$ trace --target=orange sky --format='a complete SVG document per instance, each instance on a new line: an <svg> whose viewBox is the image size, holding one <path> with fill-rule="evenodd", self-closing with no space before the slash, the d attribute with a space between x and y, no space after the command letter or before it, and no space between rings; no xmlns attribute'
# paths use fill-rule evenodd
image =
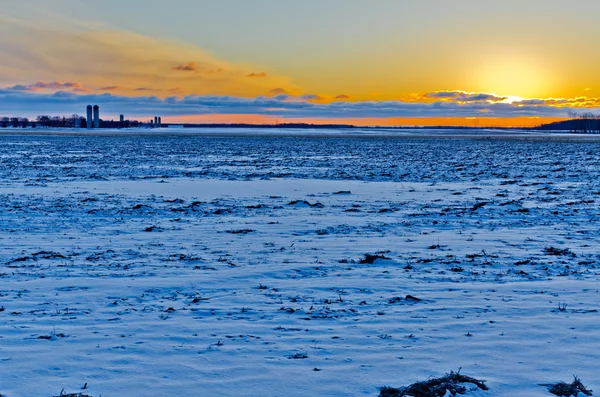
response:
<svg viewBox="0 0 600 397"><path fill-rule="evenodd" d="M293 123L328 124L349 124L359 126L462 126L483 128L490 127L513 128L525 128L534 127L544 124L565 120L567 118L551 117L523 117L501 118L480 117L476 118L452 117L424 118L399 117L381 118L347 118L313 119L308 118L284 119L271 116L244 114L233 115L229 114L212 114L208 115L198 115L167 117L162 118L164 123L237 123L260 124Z"/></svg>

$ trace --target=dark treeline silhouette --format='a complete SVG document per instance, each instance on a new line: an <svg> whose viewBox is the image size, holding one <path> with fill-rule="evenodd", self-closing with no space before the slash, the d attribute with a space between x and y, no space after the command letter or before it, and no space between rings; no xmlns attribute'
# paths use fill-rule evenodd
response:
<svg viewBox="0 0 600 397"><path fill-rule="evenodd" d="M260 124L240 123L228 123L196 124L186 123L182 124L176 123L163 123L161 127L178 126L185 128L244 128L267 129L289 128L298 129L379 129L410 130L418 129L425 130L447 129L450 130L477 130L483 127L463 126L359 126L347 124L321 124L299 123ZM67 128L87 128L87 123L85 118L77 115L73 115L69 117L53 117L45 115L37 116L36 121L30 121L26 118L4 117L0 117L0 128L16 127ZM125 128L154 127L150 122L140 122L136 120L125 120L124 122L100 119L100 128L115 129ZM494 127L494 129L501 129L510 130L516 128L504 127ZM79 127L77 127L77 119L79 119Z"/></svg>
<svg viewBox="0 0 600 397"><path fill-rule="evenodd" d="M265 124L232 123L231 124L225 123L203 124L192 124L188 123L182 124L173 124L163 123L162 125L166 127L170 125L179 125L184 127L182 128L263 128L267 129L278 128L295 128L304 129L308 128L313 129L330 129L334 128L341 129L348 129L357 128L356 126L344 124L320 124L298 123Z"/></svg>
<svg viewBox="0 0 600 397"><path fill-rule="evenodd" d="M82 120L81 116L75 115L68 117L61 117L57 116L53 117L46 115L41 115L36 118L35 125L31 125L32 127L55 128L75 128L78 120Z"/></svg>
<svg viewBox="0 0 600 397"><path fill-rule="evenodd" d="M122 122L118 121L108 120L102 120L101 118L100 123L100 128L116 129L127 128L136 128L142 126L142 125L143 124L136 120L130 121L131 120L126 120Z"/></svg>
<svg viewBox="0 0 600 397"><path fill-rule="evenodd" d="M438 126L361 126L346 124L321 124L299 123L258 124L238 123L231 123L193 124L187 123L183 124L175 123L162 123L163 127L174 126L172 125L181 126L184 128L246 128L269 129L285 128L306 129L369 129L416 130L479 130L484 129L507 130L515 130L521 128L511 127L485 127L463 126L446 126L442 125Z"/></svg>
<svg viewBox="0 0 600 397"><path fill-rule="evenodd" d="M87 128L87 122L85 118L75 114L68 117L64 117L44 115L37 116L36 120L29 120L28 118L18 117L0 117L0 128L25 128L29 127L34 128ZM122 122L110 120L100 120L100 128L110 128L115 129L137 127L144 125L136 120L126 120Z"/></svg>
<svg viewBox="0 0 600 397"><path fill-rule="evenodd" d="M536 128L537 130L548 131L569 131L573 133L588 134L600 134L600 115L596 115L589 113L582 114L577 116L576 114L570 113L572 119L546 124L542 125Z"/></svg>
<svg viewBox="0 0 600 397"><path fill-rule="evenodd" d="M0 127L3 128L7 128L11 127L16 128L26 128L30 123L28 118L10 117L0 117Z"/></svg>
<svg viewBox="0 0 600 397"><path fill-rule="evenodd" d="M178 126L185 128L204 128L208 129L221 128L244 128L267 129L289 128L296 129L371 129L406 130L433 130L437 129L446 130L478 130L482 127L464 126L359 126L347 124L321 124L299 123L260 124L238 123L192 124L191 123L177 124L164 123L161 127ZM23 117L0 117L0 128L76 128L87 129L87 120L83 117L75 114L68 117L41 115L34 120ZM589 113L578 115L570 112L571 119L541 125L531 129L541 131L568 131L572 133L587 134L600 134L600 116ZM117 121L100 119L100 128L111 129L148 127L155 127L150 123L145 123L134 120ZM499 127L489 127L498 130L518 130L523 128Z"/></svg>

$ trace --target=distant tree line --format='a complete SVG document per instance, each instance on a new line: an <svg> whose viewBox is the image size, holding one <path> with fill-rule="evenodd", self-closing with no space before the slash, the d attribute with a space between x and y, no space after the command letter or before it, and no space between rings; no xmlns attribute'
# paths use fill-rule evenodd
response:
<svg viewBox="0 0 600 397"><path fill-rule="evenodd" d="M25 117L0 117L0 128L25 128L30 127L34 128L39 127L48 128L50 127L75 128L79 119L80 123L85 120L77 115L73 115L69 117L59 117L57 116L53 117L45 115L40 115L34 120L30 120Z"/></svg>
<svg viewBox="0 0 600 397"><path fill-rule="evenodd" d="M181 125L185 128L258 128L269 129L286 128L309 129L329 129L333 128L342 129L348 129L357 128L356 126L347 124L320 124L298 123L289 123L267 124L232 123L222 123L196 124L186 123ZM163 123L163 126L168 126L169 124Z"/></svg>
<svg viewBox="0 0 600 397"><path fill-rule="evenodd" d="M87 122L86 118L74 114L68 117L64 117L44 115L37 116L35 120L30 120L25 117L0 117L0 128L25 128L29 127L34 128L87 128ZM122 122L110 120L104 120L100 119L100 128L122 128L139 127L143 125L143 124L135 120L134 121L126 120Z"/></svg>
<svg viewBox="0 0 600 397"><path fill-rule="evenodd" d="M537 128L538 130L549 131L569 131L573 133L586 134L600 134L600 115L595 115L592 113L588 113L578 114L574 112L569 112L570 120L561 121L542 125Z"/></svg>
<svg viewBox="0 0 600 397"><path fill-rule="evenodd" d="M45 115L41 115L36 118L36 122L40 127L47 128L76 128L77 122L81 123L82 118L75 114L69 117L60 117L58 116L52 117Z"/></svg>
<svg viewBox="0 0 600 397"><path fill-rule="evenodd" d="M29 127L36 128L87 128L87 118L74 114L68 117L64 117L43 115L37 116L35 120L30 120L25 117L0 117L0 128L25 128ZM542 125L534 128L543 131L568 131L581 134L600 134L600 114L586 113L580 114L569 112L571 119ZM309 129L349 129L358 127L346 124L320 124L298 123L258 124L251 124L239 123L235 124L223 123L216 123L212 124L181 124L185 128L286 128ZM100 128L108 128L112 129L146 127L152 125L149 123L142 123L136 120L126 120L122 122L118 121L100 119ZM466 127L429 126L417 128L421 129L478 129L474 127ZM362 127L361 128L412 129L416 127ZM162 124L166 127L170 124Z"/></svg>
<svg viewBox="0 0 600 397"><path fill-rule="evenodd" d="M129 120L124 120L123 122L111 120L102 120L101 118L100 123L100 128L120 129L121 128L135 128L143 126L141 125L143 124L136 120L131 121Z"/></svg>
<svg viewBox="0 0 600 397"><path fill-rule="evenodd" d="M30 125L28 124L30 123L28 118L10 117L1 117L0 120L0 127L3 128L7 128L11 127L16 128L25 128Z"/></svg>

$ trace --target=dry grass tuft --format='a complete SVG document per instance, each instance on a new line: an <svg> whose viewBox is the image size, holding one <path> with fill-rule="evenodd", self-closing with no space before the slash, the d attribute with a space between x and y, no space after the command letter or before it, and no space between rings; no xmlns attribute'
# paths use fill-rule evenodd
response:
<svg viewBox="0 0 600 397"><path fill-rule="evenodd" d="M53 396L56 397L93 397L88 395L80 393L76 393L64 394L62 391L61 394L58 396Z"/></svg>
<svg viewBox="0 0 600 397"><path fill-rule="evenodd" d="M550 393L551 393L557 396L566 397L574 396L577 397L581 393L587 396L592 396L592 390L589 390L586 388L578 377L574 376L574 381L570 384L563 382L553 385L550 389Z"/></svg>
<svg viewBox="0 0 600 397"><path fill-rule="evenodd" d="M406 387L396 388L385 387L381 388L379 397L404 397L408 396L415 397L444 397L449 391L454 397L458 394L465 394L468 390L464 383L470 383L475 385L482 390L489 390L483 381L468 376L462 375L458 372L451 372L444 377L431 379L426 381L415 383Z"/></svg>
<svg viewBox="0 0 600 397"><path fill-rule="evenodd" d="M365 257L358 262L361 264L372 264L378 259L386 260L390 260L392 258L389 258L381 254L371 255L373 254L365 254Z"/></svg>

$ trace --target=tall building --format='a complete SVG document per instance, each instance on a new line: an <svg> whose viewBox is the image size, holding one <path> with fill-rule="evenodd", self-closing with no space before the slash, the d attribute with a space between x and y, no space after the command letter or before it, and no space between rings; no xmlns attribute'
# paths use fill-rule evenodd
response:
<svg viewBox="0 0 600 397"><path fill-rule="evenodd" d="M93 106L89 105L87 107L87 117L86 121L87 129L89 129L93 128L92 113L92 107Z"/></svg>
<svg viewBox="0 0 600 397"><path fill-rule="evenodd" d="M93 113L94 121L93 119L94 127L95 128L99 128L100 126L99 110L99 106L98 105L94 105L93 109Z"/></svg>
<svg viewBox="0 0 600 397"><path fill-rule="evenodd" d="M162 121L160 115L158 118L158 127L162 127Z"/></svg>
<svg viewBox="0 0 600 397"><path fill-rule="evenodd" d="M124 121L124 115L122 114L120 114L120 122L123 123Z"/></svg>

